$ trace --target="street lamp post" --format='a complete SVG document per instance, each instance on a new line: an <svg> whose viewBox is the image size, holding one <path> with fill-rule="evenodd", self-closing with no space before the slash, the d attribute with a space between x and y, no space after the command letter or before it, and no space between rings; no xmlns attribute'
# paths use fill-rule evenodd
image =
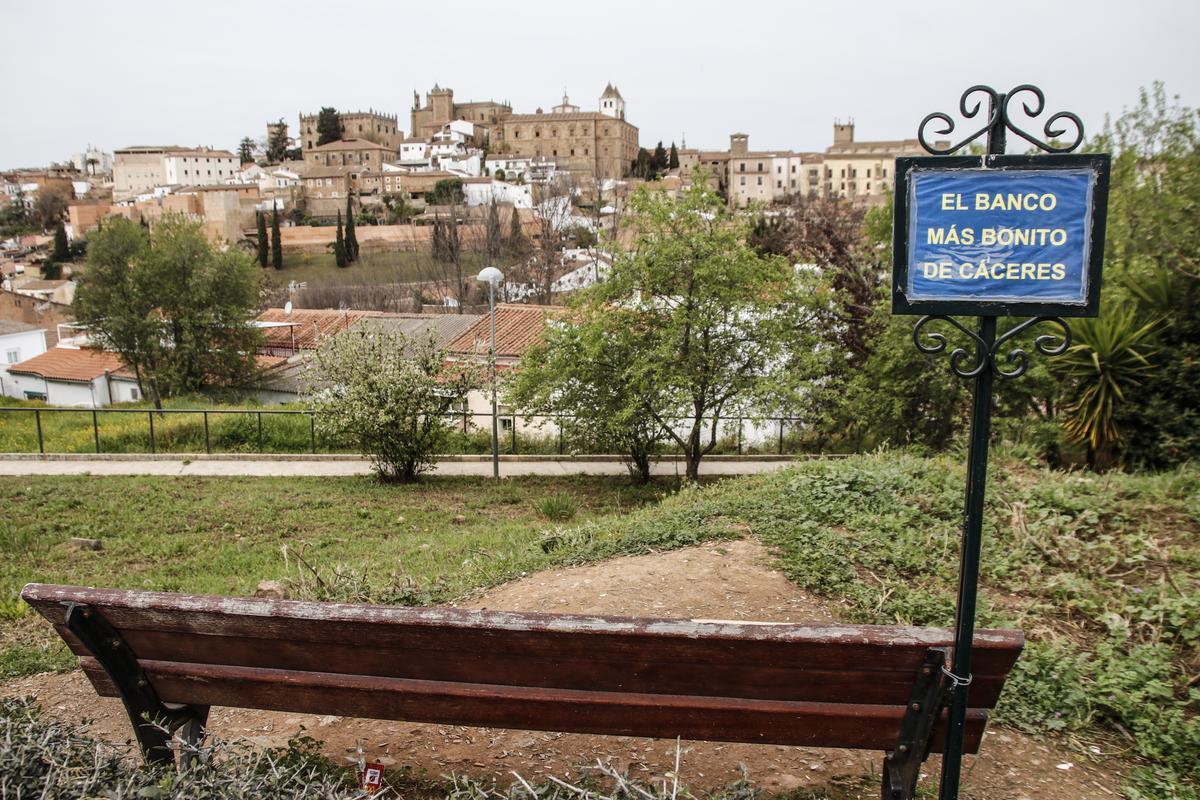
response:
<svg viewBox="0 0 1200 800"><path fill-rule="evenodd" d="M490 327L491 340L489 361L490 365L492 421L492 439L493 473L494 478L499 479L498 420L496 367L495 299L496 286L504 279L503 273L498 269L490 266L483 268L476 279L488 284Z"/></svg>

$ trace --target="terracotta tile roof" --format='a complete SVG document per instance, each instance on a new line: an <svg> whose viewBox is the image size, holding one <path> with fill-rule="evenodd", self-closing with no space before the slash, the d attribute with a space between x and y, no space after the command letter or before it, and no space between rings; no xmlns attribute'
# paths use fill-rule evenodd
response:
<svg viewBox="0 0 1200 800"><path fill-rule="evenodd" d="M134 378L133 373L125 367L118 354L107 351L91 349L79 349L55 347L42 354L9 367L11 373L35 375L46 379L70 382L87 383L108 373L118 377Z"/></svg>
<svg viewBox="0 0 1200 800"><path fill-rule="evenodd" d="M540 341L546 316L552 311L561 310L556 307L514 304L497 304L496 309L496 349L498 357L519 357L530 347ZM490 315L484 314L481 319L450 343L447 348L448 352L460 354L486 354L490 347Z"/></svg>
<svg viewBox="0 0 1200 800"><path fill-rule="evenodd" d="M265 348L292 348L294 343L295 349L315 349L322 339L344 331L356 322L366 317L380 316L379 312L367 311L327 309L294 309L289 315L282 308L268 308L257 317L258 322L291 324L267 327L263 329Z"/></svg>

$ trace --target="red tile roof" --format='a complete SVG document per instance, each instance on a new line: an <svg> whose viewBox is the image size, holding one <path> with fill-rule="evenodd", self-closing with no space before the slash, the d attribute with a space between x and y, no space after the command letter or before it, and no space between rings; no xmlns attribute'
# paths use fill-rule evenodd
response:
<svg viewBox="0 0 1200 800"><path fill-rule="evenodd" d="M44 353L9 367L10 373L35 375L45 379L71 382L88 383L108 373L118 377L134 378L133 374L123 363L118 354L94 349L76 349L55 347Z"/></svg>
<svg viewBox="0 0 1200 800"><path fill-rule="evenodd" d="M541 340L545 319L550 312L561 309L556 307L514 304L497 304L496 309L496 351L498 357L520 357L527 349ZM450 343L447 347L448 352L462 354L486 354L490 347L490 317L486 313L478 322Z"/></svg>
<svg viewBox="0 0 1200 800"><path fill-rule="evenodd" d="M295 309L289 314L280 308L268 308L257 317L259 322L288 324L263 328L264 347L302 350L315 349L324 338L342 332L359 320L368 317L380 316L380 312L330 309Z"/></svg>

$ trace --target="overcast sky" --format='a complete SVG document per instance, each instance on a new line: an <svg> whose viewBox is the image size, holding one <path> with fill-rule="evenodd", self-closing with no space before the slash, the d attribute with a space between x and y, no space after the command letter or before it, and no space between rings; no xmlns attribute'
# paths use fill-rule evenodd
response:
<svg viewBox="0 0 1200 800"><path fill-rule="evenodd" d="M413 90L423 93L436 82L454 89L456 100L509 100L518 113L555 105L566 87L574 103L593 111L606 81L618 85L644 146L684 139L690 147L725 148L731 131L745 131L754 149L822 150L829 144L833 118L854 118L859 139L909 138L926 112L954 109L963 88L983 82L1002 90L1029 81L1045 89L1050 111L1071 110L1081 114L1090 133L1101 127L1105 114L1136 102L1138 88L1160 79L1188 105L1200 105L1200 0L908 3L892 1L782 2L731 1L484 2L272 2L209 0L203 3L5 0L0 7L0 29L5 35L0 124L0 168L41 165L70 157L90 143L105 150L137 144L210 145L234 150L242 136L263 137L266 121L284 117L296 134L298 112L331 105L343 110L373 107L397 114L406 133Z"/></svg>

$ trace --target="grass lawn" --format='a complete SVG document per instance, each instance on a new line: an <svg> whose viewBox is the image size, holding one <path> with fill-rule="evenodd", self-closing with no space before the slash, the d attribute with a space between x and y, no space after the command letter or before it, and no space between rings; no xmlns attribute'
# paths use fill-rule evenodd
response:
<svg viewBox="0 0 1200 800"><path fill-rule="evenodd" d="M415 604L444 601L555 563L563 555L541 545L543 537L568 521L585 522L658 501L666 486L636 487L619 478L532 478L499 483L471 478L431 478L414 486L381 486L369 478L183 478L95 476L9 478L0 489L0 504L6 509L0 533L0 678L69 665L69 658L19 600L20 587L31 581L220 594L250 594L262 579L290 579L310 597ZM103 551L77 551L70 544L71 537L101 539ZM296 556L312 566L325 582L322 586Z"/></svg>
<svg viewBox="0 0 1200 800"><path fill-rule="evenodd" d="M539 569L744 535L747 530L772 548L780 568L796 583L828 600L846 621L948 626L953 623L963 478L960 460L889 454L804 464L777 473L721 482L658 499L663 490L636 490L615 479L433 480L415 487L380 487L365 479L13 478L0 489L6 512L0 526L3 668L7 675L71 664L43 626L30 619L15 596L23 581L38 580L207 592L248 592L260 579L289 577L281 546L306 554L324 583L292 567L291 577L308 597L422 604L441 601ZM1029 642L997 709L1000 720L1035 734L1059 733L1131 758L1137 766L1127 798L1200 797L1200 686L1200 471L1193 468L1155 475L1061 473L996 458L989 489L979 624L1021 627ZM537 508L547 497L570 494L579 510L574 522L546 520ZM101 538L102 552L74 552L66 542L71 535Z"/></svg>

